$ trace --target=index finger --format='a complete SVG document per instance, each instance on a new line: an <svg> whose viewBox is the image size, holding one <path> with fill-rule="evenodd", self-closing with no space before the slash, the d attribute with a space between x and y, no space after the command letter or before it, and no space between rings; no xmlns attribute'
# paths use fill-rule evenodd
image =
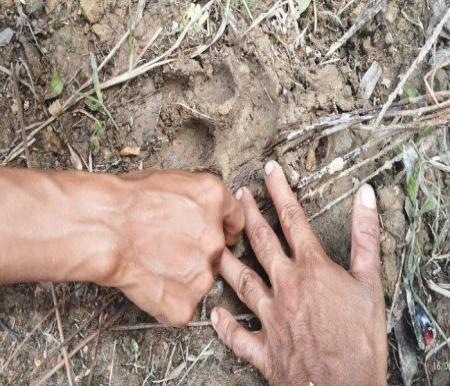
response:
<svg viewBox="0 0 450 386"><path fill-rule="evenodd" d="M224 207L224 220L223 220L225 236L225 240L227 245L232 245L236 243L240 234L244 228L245 222L244 212L242 207L238 200L225 188Z"/></svg>
<svg viewBox="0 0 450 386"><path fill-rule="evenodd" d="M298 202L287 181L282 169L278 163L274 161L269 161L265 167L265 179L267 188L271 196L278 214L284 234L291 248L295 253L297 258L301 257L305 258L305 252L310 246L314 246L314 249L320 253L324 254L323 250L314 233L309 223L301 206Z"/></svg>

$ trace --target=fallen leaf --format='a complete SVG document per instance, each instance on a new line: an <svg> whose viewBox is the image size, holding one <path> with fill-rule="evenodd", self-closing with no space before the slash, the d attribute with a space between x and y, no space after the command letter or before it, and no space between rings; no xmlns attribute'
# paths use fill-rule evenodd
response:
<svg viewBox="0 0 450 386"><path fill-rule="evenodd" d="M73 165L75 169L80 171L83 169L83 165L81 160L78 154L74 151L72 147L68 144L67 146L68 146L70 153L70 157L72 164Z"/></svg>
<svg viewBox="0 0 450 386"><path fill-rule="evenodd" d="M140 153L140 148L139 146L131 147L126 146L118 153L122 156L138 156Z"/></svg>

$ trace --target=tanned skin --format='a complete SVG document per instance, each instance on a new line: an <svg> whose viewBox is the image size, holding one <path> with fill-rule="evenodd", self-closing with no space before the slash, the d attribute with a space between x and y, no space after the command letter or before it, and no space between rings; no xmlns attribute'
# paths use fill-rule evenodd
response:
<svg viewBox="0 0 450 386"><path fill-rule="evenodd" d="M213 309L211 321L219 336L235 353L252 363L274 385L386 385L387 347L383 293L380 279L379 228L375 196L371 186L364 185L354 199L351 266L348 272L328 258L314 234L279 165L272 161L265 166L266 185L276 207L284 233L291 249L290 256L286 256L277 237L262 216L248 189L241 188L234 199L219 179L207 174L195 174L176 171L139 172L120 177L110 175L69 172L42 172L27 170L0 168L0 283L47 281L84 281L121 289L139 307L158 319L174 326L184 325L190 320L197 305L210 288L218 271L237 293L239 297L261 320L261 331L250 332L236 322L231 314L223 308ZM244 227L257 257L270 279L269 286L252 270L235 258L227 247L233 245Z"/></svg>
<svg viewBox="0 0 450 386"><path fill-rule="evenodd" d="M260 319L262 326L261 331L249 332L237 323L229 312L222 308L215 308L211 315L213 325L222 341L237 354L252 363L274 385L385 385L387 369L387 343L385 323L385 309L382 286L380 279L379 226L375 195L370 185L364 185L358 193L354 202L351 259L350 271L346 271L328 257L315 236L302 210L290 188L279 165L271 161L266 167L266 184L277 211L283 231L291 250L290 257L286 256L277 237L260 213L248 189L242 188L237 194L244 209L246 222L245 230L257 257L270 278L270 287L252 270L235 258L229 251L225 252L220 262L220 272L242 300Z"/></svg>

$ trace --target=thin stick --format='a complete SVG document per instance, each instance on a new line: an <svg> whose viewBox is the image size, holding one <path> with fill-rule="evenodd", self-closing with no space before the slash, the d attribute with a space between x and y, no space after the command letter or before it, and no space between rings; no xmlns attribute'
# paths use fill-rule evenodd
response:
<svg viewBox="0 0 450 386"><path fill-rule="evenodd" d="M328 57L330 56L340 48L356 33L370 20L380 12L387 4L387 0L376 0L371 8L364 10L349 30L331 46L329 50L325 56Z"/></svg>
<svg viewBox="0 0 450 386"><path fill-rule="evenodd" d="M203 348L199 355L198 355L194 361L181 378L176 385L177 386L179 386L190 372L202 356L208 349L214 341L216 339L211 339L207 345Z"/></svg>
<svg viewBox="0 0 450 386"><path fill-rule="evenodd" d="M99 333L94 344L92 358L92 362L90 367L89 378L88 376L87 386L90 386L92 383L93 376L97 359L97 354L98 346L100 339L100 333ZM102 320L102 312L99 317L98 329L99 331L101 330Z"/></svg>
<svg viewBox="0 0 450 386"><path fill-rule="evenodd" d="M450 6L440 22L435 28L432 35L428 39L416 58L411 65L406 73L402 78L393 92L389 96L387 101L384 105L375 122L373 126L374 130L378 129L378 128L386 113L394 101L402 90L405 84L408 80L417 67L424 59L438 38L444 26L450 17Z"/></svg>
<svg viewBox="0 0 450 386"><path fill-rule="evenodd" d="M146 45L138 56L135 62L137 64L139 63L143 56L147 51L154 43L161 33L162 31L162 27L159 27L155 33L150 39Z"/></svg>
<svg viewBox="0 0 450 386"><path fill-rule="evenodd" d="M163 381L163 386L166 386L167 382L167 378L171 367L177 344L175 343L173 347L172 351L170 355L166 370Z"/></svg>
<svg viewBox="0 0 450 386"><path fill-rule="evenodd" d="M339 16L347 9L351 6L353 5L353 3L357 0L350 0L347 4L338 11L337 16Z"/></svg>
<svg viewBox="0 0 450 386"><path fill-rule="evenodd" d="M114 294L111 299L110 299L98 310L75 331L56 347L48 354L47 359L51 357L57 352L64 346L68 346L66 345L76 336L81 333L83 329L87 326L96 318L111 304L118 298L118 294Z"/></svg>
<svg viewBox="0 0 450 386"><path fill-rule="evenodd" d="M313 0L313 4L314 18L314 34L317 33L318 24L318 20L317 13L318 15L317 8L316 0Z"/></svg>
<svg viewBox="0 0 450 386"><path fill-rule="evenodd" d="M64 340L64 335L62 326L61 317L59 311L58 304L54 287L54 285L52 282L50 283L51 287L52 297L54 305L56 320L61 342L65 341ZM66 372L68 380L70 386L73 386L72 372L67 352L65 345L64 347L63 345L62 350L63 356L66 369Z"/></svg>
<svg viewBox="0 0 450 386"><path fill-rule="evenodd" d="M4 364L0 371L3 374L12 360L14 359L25 344L31 337L40 327L52 314L55 310L56 309L51 309L33 328L19 344L8 358Z"/></svg>
<svg viewBox="0 0 450 386"><path fill-rule="evenodd" d="M99 329L81 341L68 355L69 360L88 344L93 340L100 334L101 330ZM36 386L46 383L64 364L64 360L57 363L54 367L39 380L35 383L32 384ZM119 319L123 314L122 312L118 312L107 324L104 329L106 329Z"/></svg>
<svg viewBox="0 0 450 386"><path fill-rule="evenodd" d="M399 295L400 291L400 285L403 272L403 269L406 255L405 250L403 250L400 267L396 283L392 300L392 304L388 314L387 321L387 333L390 333L391 324L393 311Z"/></svg>
<svg viewBox="0 0 450 386"><path fill-rule="evenodd" d="M23 145L25 152L27 167L31 169L30 159L30 155L29 151L27 138L25 130L25 121L24 117L23 106L20 94L18 83L17 72L18 68L17 65L15 70L12 65L11 70L11 80L14 97L18 108L18 113L19 127L22 135L22 139Z"/></svg>
<svg viewBox="0 0 450 386"><path fill-rule="evenodd" d="M116 346L117 341L115 338L114 342L112 358L111 363L111 367L109 375L108 386L110 386L112 385L112 381L114 365L115 358Z"/></svg>
<svg viewBox="0 0 450 386"><path fill-rule="evenodd" d="M409 139L415 134L409 132L408 134L400 137L399 139L388 146L385 147L379 152L373 156L366 159L341 172L341 173L325 182L317 188L309 192L302 196L301 201L302 202L315 196L322 192L329 186L336 183L339 180L346 176L351 175L351 174L365 165L373 162L382 157L388 153L394 150L396 147L405 142Z"/></svg>
<svg viewBox="0 0 450 386"><path fill-rule="evenodd" d="M313 215L309 218L309 221L312 221L326 212L341 202L345 199L353 194L363 185L384 171L392 168L393 164L402 160L402 155L399 155L384 163L384 165L376 170L368 176L362 180L351 189L328 204L318 212Z"/></svg>
<svg viewBox="0 0 450 386"><path fill-rule="evenodd" d="M425 360L426 362L434 355L441 350L444 346L449 345L450 345L450 338L446 339L448 340L445 340L431 350L426 354Z"/></svg>
<svg viewBox="0 0 450 386"><path fill-rule="evenodd" d="M161 329L170 328L172 327L164 323L140 323L142 324L128 325L122 325L116 326L111 328L110 331L131 331L136 330L157 329ZM209 320L203 321L197 321L188 323L185 327L206 327L213 326ZM234 316L237 321L247 321L251 320L255 318L255 314L242 314Z"/></svg>
<svg viewBox="0 0 450 386"><path fill-rule="evenodd" d="M278 0L267 12L263 13L257 17L254 21L247 29L243 34L243 36L245 36L254 28L267 18L273 15L274 11L278 9L278 8L287 4L287 1L284 1Z"/></svg>

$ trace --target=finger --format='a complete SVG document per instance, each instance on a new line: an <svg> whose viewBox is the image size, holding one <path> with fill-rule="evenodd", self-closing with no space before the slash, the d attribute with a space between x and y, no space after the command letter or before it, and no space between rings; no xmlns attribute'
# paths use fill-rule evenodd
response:
<svg viewBox="0 0 450 386"><path fill-rule="evenodd" d="M230 285L237 294L241 301L247 305L256 315L260 317L260 306L264 301L269 299L269 290L258 275L251 269L238 260L226 247L219 264L219 272Z"/></svg>
<svg viewBox="0 0 450 386"><path fill-rule="evenodd" d="M263 339L261 334L256 334L249 331L242 327L228 311L222 308L215 308L211 313L211 322L219 337L236 355L248 361L257 368L261 370L263 369Z"/></svg>
<svg viewBox="0 0 450 386"><path fill-rule="evenodd" d="M271 276L273 263L278 258L284 255L280 242L272 229L261 214L254 199L249 190L245 188L241 188L237 193L236 197L239 199L243 207L245 219L245 229L252 247L259 261L267 273Z"/></svg>
<svg viewBox="0 0 450 386"><path fill-rule="evenodd" d="M291 189L279 164L274 161L269 161L265 167L265 179L268 190L271 196L278 214L284 234L292 250L296 252L297 256L302 257L305 248L309 244L316 244L317 248L322 252L323 251L310 226L303 210Z"/></svg>
<svg viewBox="0 0 450 386"><path fill-rule="evenodd" d="M238 201L229 191L225 189L224 210L224 222L225 240L227 245L233 245L237 242L239 235L243 230L245 221L244 217L244 213L242 208Z"/></svg>
<svg viewBox="0 0 450 386"><path fill-rule="evenodd" d="M351 264L350 272L355 276L373 276L374 273L378 275L380 270L379 243L380 233L378 216L375 193L370 185L366 184L359 189L354 202L352 232L352 241Z"/></svg>

